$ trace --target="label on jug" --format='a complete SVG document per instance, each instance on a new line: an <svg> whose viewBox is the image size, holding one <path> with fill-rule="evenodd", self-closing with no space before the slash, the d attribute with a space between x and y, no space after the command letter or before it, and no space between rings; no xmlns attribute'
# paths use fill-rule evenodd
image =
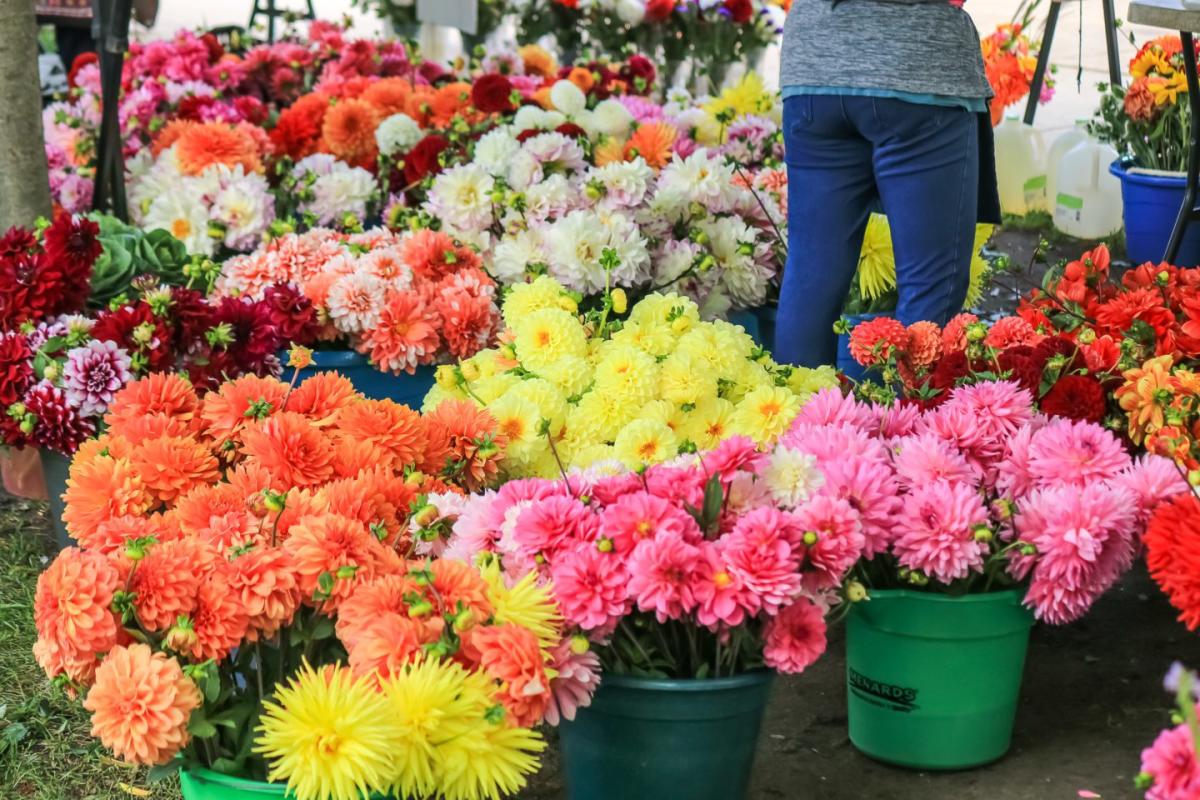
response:
<svg viewBox="0 0 1200 800"><path fill-rule="evenodd" d="M1023 186L1024 199L1026 206L1038 206L1045 198L1045 192L1047 180L1047 176L1043 174L1032 177L1025 182Z"/></svg>
<svg viewBox="0 0 1200 800"><path fill-rule="evenodd" d="M1080 222L1082 218L1083 203L1083 199L1079 197L1063 193L1059 193L1056 198L1056 206L1054 216L1056 220L1064 220Z"/></svg>

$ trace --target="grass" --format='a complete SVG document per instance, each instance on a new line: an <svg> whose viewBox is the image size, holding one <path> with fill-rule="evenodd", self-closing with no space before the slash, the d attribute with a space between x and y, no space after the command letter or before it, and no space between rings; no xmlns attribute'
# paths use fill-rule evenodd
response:
<svg viewBox="0 0 1200 800"><path fill-rule="evenodd" d="M44 504L11 499L0 494L0 797L4 800L110 800L129 797L177 800L179 793L175 784L147 785L142 771L125 766L107 756L101 745L89 736L90 724L86 710L51 685L30 652L36 637L31 609L37 580L52 552Z"/></svg>

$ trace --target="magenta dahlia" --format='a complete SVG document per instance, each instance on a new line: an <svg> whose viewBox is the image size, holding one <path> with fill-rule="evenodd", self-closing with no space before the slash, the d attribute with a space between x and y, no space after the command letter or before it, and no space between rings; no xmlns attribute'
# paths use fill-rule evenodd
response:
<svg viewBox="0 0 1200 800"><path fill-rule="evenodd" d="M26 411L35 417L35 425L28 437L31 443L69 455L73 454L81 443L95 434L95 424L90 420L84 419L68 400L64 391L44 379L27 393L23 401Z"/></svg>

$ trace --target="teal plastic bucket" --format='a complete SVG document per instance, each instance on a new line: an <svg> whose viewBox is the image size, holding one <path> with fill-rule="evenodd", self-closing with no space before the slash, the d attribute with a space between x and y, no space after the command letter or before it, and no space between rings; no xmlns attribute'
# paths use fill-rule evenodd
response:
<svg viewBox="0 0 1200 800"><path fill-rule="evenodd" d="M1024 592L1015 590L958 597L902 590L872 591L870 600L855 604L847 619L847 679L849 736L855 747L868 756L894 765L927 770L965 769L996 761L1009 750L1033 615L1020 604Z"/></svg>
<svg viewBox="0 0 1200 800"><path fill-rule="evenodd" d="M63 496L66 490L71 458L58 452L43 447L40 451L40 459L49 502L48 512L53 526L54 542L58 551L76 544L68 533L63 518L65 507Z"/></svg>
<svg viewBox="0 0 1200 800"><path fill-rule="evenodd" d="M745 331L756 343L769 349L769 344L764 344L760 327L760 321L755 309L730 310L727 314L725 319L732 324L741 326Z"/></svg>
<svg viewBox="0 0 1200 800"><path fill-rule="evenodd" d="M774 674L764 669L732 677L707 680L657 680L605 674L590 706L579 710L575 720L563 724L560 731L569 800L665 800L670 797L691 800L739 800L745 797L762 720Z"/></svg>
<svg viewBox="0 0 1200 800"><path fill-rule="evenodd" d="M397 375L384 372L371 365L367 357L354 351L324 351L318 350L313 352L313 365L300 371L300 381L322 371L336 371L351 381L358 392L371 399L390 399L414 409L420 409L425 396L434 384L435 366L419 366L413 375L405 373ZM279 354L282 362L287 365L287 352ZM292 373L285 367L285 379Z"/></svg>

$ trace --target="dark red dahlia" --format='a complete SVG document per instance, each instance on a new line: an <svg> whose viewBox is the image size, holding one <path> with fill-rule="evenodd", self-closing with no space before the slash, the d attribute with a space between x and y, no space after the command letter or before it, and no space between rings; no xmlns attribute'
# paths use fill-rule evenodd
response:
<svg viewBox="0 0 1200 800"><path fill-rule="evenodd" d="M248 95L238 96L233 101L233 105L244 120L255 125L264 125L269 115L269 110L259 99Z"/></svg>
<svg viewBox="0 0 1200 800"><path fill-rule="evenodd" d="M0 414L4 413L8 406L18 401L33 381L32 353L25 335L14 331L0 333Z"/></svg>
<svg viewBox="0 0 1200 800"><path fill-rule="evenodd" d="M0 239L0 259L6 259L30 254L38 249L38 243L36 235L29 230L18 226L12 226Z"/></svg>
<svg viewBox="0 0 1200 800"><path fill-rule="evenodd" d="M281 346L286 346L290 343L305 345L311 344L320 330L316 309L308 298L290 284L276 284L267 288L258 304L264 310L269 323L277 332Z"/></svg>
<svg viewBox="0 0 1200 800"><path fill-rule="evenodd" d="M970 374L972 365L963 351L954 351L942 357L929 377L928 385L941 391L941 396L947 396L949 391L956 387L958 380Z"/></svg>
<svg viewBox="0 0 1200 800"><path fill-rule="evenodd" d="M629 58L619 71L620 76L636 93L641 94L649 91L656 76L656 69L652 61L644 56L636 54Z"/></svg>
<svg viewBox="0 0 1200 800"><path fill-rule="evenodd" d="M100 229L96 223L84 217L59 212L43 235L44 261L34 290L44 290L51 298L48 314L74 313L82 309L89 293L92 268L103 249L98 237ZM57 275L57 285L49 285Z"/></svg>
<svg viewBox="0 0 1200 800"><path fill-rule="evenodd" d="M164 371L173 365L175 354L172 333L163 319L157 317L147 303L140 301L135 304L123 306L115 310L102 311L98 316L91 332L94 339L112 341L124 348L135 357L135 365L139 371Z"/></svg>
<svg viewBox="0 0 1200 800"><path fill-rule="evenodd" d="M471 95L471 102L478 111L485 113L510 113L516 109L512 99L513 85L507 77L499 74L486 74L475 80L472 86Z"/></svg>
<svg viewBox="0 0 1200 800"><path fill-rule="evenodd" d="M443 169L439 161L439 156L449 145L449 141L440 135L432 134L420 140L404 158L404 174L406 182L410 185L418 183L427 176L439 174Z"/></svg>
<svg viewBox="0 0 1200 800"><path fill-rule="evenodd" d="M578 139L585 138L587 135L585 130L579 126L573 123L568 122L560 125L555 129L556 132L569 137Z"/></svg>
<svg viewBox="0 0 1200 800"><path fill-rule="evenodd" d="M215 35L211 33L205 33L200 37L200 41L204 44L208 54L208 59L210 64L216 64L225 54L225 50Z"/></svg>
<svg viewBox="0 0 1200 800"><path fill-rule="evenodd" d="M1023 388L1031 392L1036 398L1041 382L1044 362L1034 356L1034 348L1026 345L1017 345L1000 352L996 358L1001 372L1009 373L1008 379L1017 382Z"/></svg>
<svg viewBox="0 0 1200 800"><path fill-rule="evenodd" d="M67 455L73 454L81 443L95 434L95 424L91 421L80 417L77 410L68 401L64 392L48 381L42 381L27 393L23 400L27 412L35 417L35 424L28 440L33 444L51 449Z"/></svg>
<svg viewBox="0 0 1200 800"><path fill-rule="evenodd" d="M731 20L738 24L744 24L750 21L753 15L753 8L750 0L725 0L723 7L728 13Z"/></svg>
<svg viewBox="0 0 1200 800"><path fill-rule="evenodd" d="M1102 385L1094 377L1079 375L1068 375L1059 379L1040 402L1041 410L1048 415L1065 417L1076 420L1083 420L1099 423L1106 413L1106 394Z"/></svg>
<svg viewBox="0 0 1200 800"><path fill-rule="evenodd" d="M171 300L170 319L174 327L173 345L176 351L182 353L193 352L205 344L204 334L212 327L212 308L201 293L193 289L174 286L171 290Z"/></svg>
<svg viewBox="0 0 1200 800"><path fill-rule="evenodd" d="M223 350L232 361L230 377L244 373L266 374L271 371L273 358L284 343L278 331L272 323L267 309L262 305L244 298L226 297L216 307L212 320L215 329L221 338L215 339L212 349L214 356Z"/></svg>
<svg viewBox="0 0 1200 800"><path fill-rule="evenodd" d="M1034 361L1040 371L1044 370L1048 362L1056 356L1062 356L1065 360L1065 365L1062 372L1068 372L1085 368L1086 363L1076 343L1062 336L1053 336L1044 339L1034 347L1033 354Z"/></svg>

